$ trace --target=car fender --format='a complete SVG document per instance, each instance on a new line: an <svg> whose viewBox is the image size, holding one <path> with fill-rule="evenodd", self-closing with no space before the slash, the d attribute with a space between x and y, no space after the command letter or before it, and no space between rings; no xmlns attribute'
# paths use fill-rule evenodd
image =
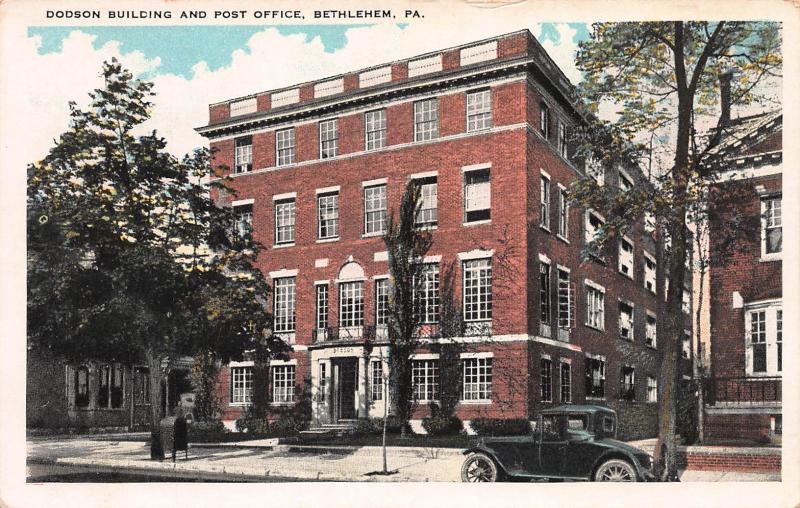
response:
<svg viewBox="0 0 800 508"><path fill-rule="evenodd" d="M502 469L505 474L508 470L505 464L500 460L495 452L489 448L480 444L464 450L462 452L463 455L467 456L474 453L482 453L487 455L494 461L496 465Z"/></svg>

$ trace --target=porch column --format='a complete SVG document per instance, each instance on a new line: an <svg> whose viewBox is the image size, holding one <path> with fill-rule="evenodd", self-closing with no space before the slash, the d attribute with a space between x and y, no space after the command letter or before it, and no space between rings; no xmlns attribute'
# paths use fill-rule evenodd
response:
<svg viewBox="0 0 800 508"><path fill-rule="evenodd" d="M365 358L363 355L358 358L358 371L359 381L357 385L358 389L356 396L357 398L357 418L365 418L368 416L367 397L367 382L368 378L367 373L367 363Z"/></svg>

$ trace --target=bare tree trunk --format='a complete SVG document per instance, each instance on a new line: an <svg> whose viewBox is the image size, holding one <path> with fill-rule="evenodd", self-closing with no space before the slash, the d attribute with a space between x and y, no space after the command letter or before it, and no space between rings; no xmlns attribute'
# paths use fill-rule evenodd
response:
<svg viewBox="0 0 800 508"><path fill-rule="evenodd" d="M382 433L382 446L383 474L388 474L387 451L387 434L389 397L388 396L388 377L383 374L384 406L383 424ZM381 358L382 366L383 369L383 362Z"/></svg>
<svg viewBox="0 0 800 508"><path fill-rule="evenodd" d="M151 460L164 460L164 451L161 445L159 427L161 416L161 407L162 403L161 392L161 383L162 377L161 368L162 358L149 349L146 354L146 361L148 366L148 370L150 394L150 414L151 444L150 448L151 454Z"/></svg>

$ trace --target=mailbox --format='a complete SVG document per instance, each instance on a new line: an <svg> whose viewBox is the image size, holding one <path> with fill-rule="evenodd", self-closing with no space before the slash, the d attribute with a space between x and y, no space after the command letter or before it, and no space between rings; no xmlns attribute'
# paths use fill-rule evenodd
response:
<svg viewBox="0 0 800 508"><path fill-rule="evenodd" d="M161 445L164 454L171 450L173 463L176 459L176 452L180 450L185 451L185 458L188 458L188 432L186 420L180 416L177 417L167 417L162 419L159 424Z"/></svg>

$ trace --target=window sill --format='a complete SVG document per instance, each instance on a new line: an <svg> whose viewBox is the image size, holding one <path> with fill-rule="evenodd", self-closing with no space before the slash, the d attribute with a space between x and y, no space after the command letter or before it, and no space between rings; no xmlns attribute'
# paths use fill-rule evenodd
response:
<svg viewBox="0 0 800 508"><path fill-rule="evenodd" d="M227 405L230 407L235 407L244 408L249 407L253 404L250 403L238 402L232 402Z"/></svg>
<svg viewBox="0 0 800 508"><path fill-rule="evenodd" d="M321 239L317 239L315 243L319 244L324 243L329 243L337 241L341 240L340 239L340 237L336 236L338 237L325 238Z"/></svg>
<svg viewBox="0 0 800 508"><path fill-rule="evenodd" d="M484 220L467 222L463 222L462 225L465 227L479 226L482 225L489 224L491 223L491 219L487 219L489 220Z"/></svg>
<svg viewBox="0 0 800 508"><path fill-rule="evenodd" d="M279 249L284 248L293 247L296 245L295 242L290 242L292 243L288 243L276 244L271 247L274 249Z"/></svg>
<svg viewBox="0 0 800 508"><path fill-rule="evenodd" d="M551 231L548 226L546 226L542 224L539 225L540 229L541 229L547 232L547 233L551 233Z"/></svg>
<svg viewBox="0 0 800 508"><path fill-rule="evenodd" d="M372 238L381 237L386 233L382 231L380 232L365 233L361 235L361 238Z"/></svg>
<svg viewBox="0 0 800 508"><path fill-rule="evenodd" d="M567 244L570 244L570 242L568 238L560 234L557 234L556 237L560 240Z"/></svg>
<svg viewBox="0 0 800 508"><path fill-rule="evenodd" d="M463 400L459 401L459 404L464 405L491 405L493 400L489 399L481 399L479 400Z"/></svg>
<svg viewBox="0 0 800 508"><path fill-rule="evenodd" d="M759 257L759 262L769 262L782 261L782 255L780 254L762 254L760 258Z"/></svg>
<svg viewBox="0 0 800 508"><path fill-rule="evenodd" d="M633 274L625 273L624 271L620 270L618 270L618 273L622 275L631 280L634 280Z"/></svg>
<svg viewBox="0 0 800 508"><path fill-rule="evenodd" d="M596 327L587 323L585 323L585 327L598 332L602 332L606 331L602 328Z"/></svg>
<svg viewBox="0 0 800 508"><path fill-rule="evenodd" d="M606 399L604 396L602 397L601 397L588 396L584 398L587 400L596 401L605 401Z"/></svg>
<svg viewBox="0 0 800 508"><path fill-rule="evenodd" d="M426 231L437 230L438 228L438 224L423 225L419 225L415 224L415 229L419 231Z"/></svg>
<svg viewBox="0 0 800 508"><path fill-rule="evenodd" d="M269 405L273 407L287 407L294 406L295 402L293 401L289 401L291 402L270 402Z"/></svg>
<svg viewBox="0 0 800 508"><path fill-rule="evenodd" d="M629 337L619 336L618 338L621 340L632 343L635 342L633 337Z"/></svg>

